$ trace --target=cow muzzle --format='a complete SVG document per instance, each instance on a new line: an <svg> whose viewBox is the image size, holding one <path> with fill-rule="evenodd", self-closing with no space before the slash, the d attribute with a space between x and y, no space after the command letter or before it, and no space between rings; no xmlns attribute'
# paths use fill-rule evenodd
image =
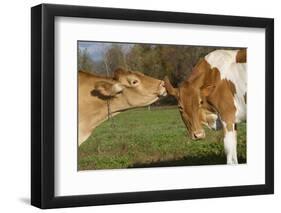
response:
<svg viewBox="0 0 281 213"><path fill-rule="evenodd" d="M196 131L192 133L192 139L195 140L204 139L205 137L205 132L202 128L202 130Z"/></svg>
<svg viewBox="0 0 281 213"><path fill-rule="evenodd" d="M167 95L167 91L166 90L164 81L161 81L159 85L159 96L166 96Z"/></svg>

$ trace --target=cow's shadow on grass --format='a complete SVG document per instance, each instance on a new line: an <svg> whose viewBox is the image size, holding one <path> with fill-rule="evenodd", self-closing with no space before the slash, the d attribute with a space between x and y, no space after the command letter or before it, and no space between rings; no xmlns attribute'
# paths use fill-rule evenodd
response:
<svg viewBox="0 0 281 213"><path fill-rule="evenodd" d="M140 168L159 167L165 167L184 166L190 166L209 165L221 165L226 164L226 160L225 156L220 156L213 154L215 155L195 156L186 156L180 159L174 160L166 160L147 163L136 163L129 167L130 168ZM247 159L243 158L238 158L239 164L245 164Z"/></svg>

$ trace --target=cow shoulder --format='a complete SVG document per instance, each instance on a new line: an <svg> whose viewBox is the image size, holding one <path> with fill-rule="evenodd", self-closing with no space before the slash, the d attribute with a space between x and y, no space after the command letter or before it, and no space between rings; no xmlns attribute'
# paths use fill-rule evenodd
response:
<svg viewBox="0 0 281 213"><path fill-rule="evenodd" d="M206 79L212 81L217 78L216 75L218 74L215 69L215 72L209 72L212 71L210 64L203 58L201 58L197 63L194 68L193 68L191 73L187 80L189 82L195 87L199 87L199 88L205 84L206 84Z"/></svg>
<svg viewBox="0 0 281 213"><path fill-rule="evenodd" d="M230 81L226 79L223 79L218 82L215 89L214 90L208 97L208 101L213 105L220 115L221 119L226 122L230 123L235 122L235 115L236 109L234 101L234 97L236 93L236 89L234 84Z"/></svg>

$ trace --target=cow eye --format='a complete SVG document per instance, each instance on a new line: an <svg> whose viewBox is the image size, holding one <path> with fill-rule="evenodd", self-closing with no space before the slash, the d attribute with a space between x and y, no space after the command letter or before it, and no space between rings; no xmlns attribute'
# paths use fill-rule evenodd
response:
<svg viewBox="0 0 281 213"><path fill-rule="evenodd" d="M139 82L137 80L132 80L134 81L131 83L136 84Z"/></svg>

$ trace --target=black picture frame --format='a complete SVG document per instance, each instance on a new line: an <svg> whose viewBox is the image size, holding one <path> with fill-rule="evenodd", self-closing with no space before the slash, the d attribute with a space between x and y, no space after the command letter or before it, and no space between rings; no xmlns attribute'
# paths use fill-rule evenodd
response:
<svg viewBox="0 0 281 213"><path fill-rule="evenodd" d="M119 9L96 7L58 5L48 4L42 4L31 8L31 102L31 204L37 207L45 209L50 208L70 207L114 204L147 202L221 197L269 194L274 193L274 77L274 20L269 18L264 18L233 16L155 11L123 9ZM103 194L63 196L57 197L54 195L55 183L54 159L55 107L54 62L55 58L54 33L54 24L55 18L60 16L67 17L94 18L121 20L191 24L225 26L231 26L255 28L261 28L265 29L266 38L265 59L266 62L265 67L266 102L265 155L265 184L257 185L236 186L192 189L186 189L155 191Z"/></svg>

